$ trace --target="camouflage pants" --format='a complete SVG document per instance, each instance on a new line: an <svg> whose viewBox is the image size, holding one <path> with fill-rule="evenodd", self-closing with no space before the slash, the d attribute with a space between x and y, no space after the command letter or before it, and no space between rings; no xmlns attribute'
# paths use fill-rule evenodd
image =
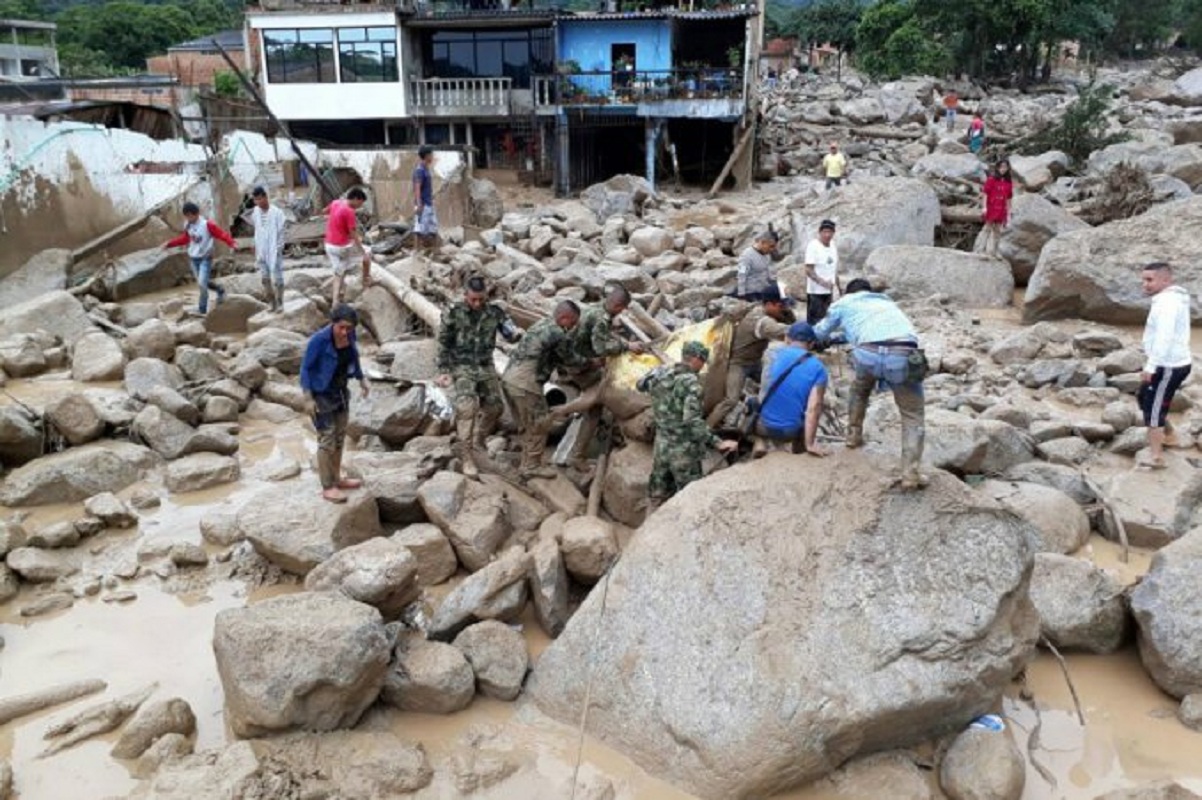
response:
<svg viewBox="0 0 1202 800"><path fill-rule="evenodd" d="M499 414L503 407L503 402L499 377L492 366L486 367L457 367L452 369L454 405L457 418L462 420L471 419L479 412Z"/></svg>
<svg viewBox="0 0 1202 800"><path fill-rule="evenodd" d="M690 483L702 477L702 461L705 454L704 448L690 443L679 443L660 433L656 434L653 451L653 464L648 486L648 494L650 498L663 500L672 496Z"/></svg>

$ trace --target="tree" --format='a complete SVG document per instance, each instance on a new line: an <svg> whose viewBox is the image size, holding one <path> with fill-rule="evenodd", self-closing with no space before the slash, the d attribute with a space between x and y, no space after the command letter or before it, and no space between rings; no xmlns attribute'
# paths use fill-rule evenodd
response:
<svg viewBox="0 0 1202 800"><path fill-rule="evenodd" d="M865 11L856 30L856 43L859 66L875 78L896 79L908 74L943 74L951 65L950 55L937 37L924 27L916 15L913 4L904 0L882 0Z"/></svg>
<svg viewBox="0 0 1202 800"><path fill-rule="evenodd" d="M1140 56L1148 57L1154 55L1167 44L1174 28L1182 20L1184 3L1179 0L1113 0L1106 4L1113 21L1104 45L1107 51L1121 57L1132 58Z"/></svg>
<svg viewBox="0 0 1202 800"><path fill-rule="evenodd" d="M41 20L46 19L46 14L38 0L0 0L0 19Z"/></svg>
<svg viewBox="0 0 1202 800"><path fill-rule="evenodd" d="M819 0L797 12L794 27L800 39L809 44L830 44L837 49L837 69L841 70L843 54L850 53L856 46L856 29L864 12L859 0Z"/></svg>
<svg viewBox="0 0 1202 800"><path fill-rule="evenodd" d="M182 7L174 5L148 5L126 0L118 0L98 6L78 6L68 9L58 16L59 40L66 47L74 46L106 55L108 63L114 67L137 70L145 69L146 57L164 52L169 46L193 38L197 33L192 16Z"/></svg>

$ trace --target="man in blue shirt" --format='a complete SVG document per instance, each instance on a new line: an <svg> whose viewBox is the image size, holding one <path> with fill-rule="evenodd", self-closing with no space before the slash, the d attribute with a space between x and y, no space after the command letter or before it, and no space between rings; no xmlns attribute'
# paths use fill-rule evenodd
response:
<svg viewBox="0 0 1202 800"><path fill-rule="evenodd" d="M341 490L352 490L361 487L361 481L341 477L343 448L349 415L349 399L348 380L353 377L360 381L363 396L367 397L370 387L362 372L354 332L358 319L357 312L347 304L339 304L331 311L331 323L313 334L307 345L300 372L300 382L307 399L307 410L312 418L318 437L317 463L323 498L334 503L346 503L347 497Z"/></svg>
<svg viewBox="0 0 1202 800"><path fill-rule="evenodd" d="M421 247L427 251L432 251L436 244L438 233L438 223L434 207L432 170L433 158L433 148L428 145L422 145L418 151L419 162L413 172L412 178L415 224L414 232Z"/></svg>
<svg viewBox="0 0 1202 800"><path fill-rule="evenodd" d="M856 448L862 445L863 424L869 400L874 386L891 389L901 416L902 434L902 464L901 485L903 489L918 489L928 481L919 471L924 443L924 399L922 382L927 372L927 363L912 323L890 298L874 291L867 280L857 279L849 282L845 295L830 307L827 317L816 326L815 331L820 341L830 341L833 333L841 330L848 343L853 344L852 359L855 375L849 398L847 447Z"/></svg>
<svg viewBox="0 0 1202 800"><path fill-rule="evenodd" d="M776 350L764 371L762 382L761 407L754 433L770 450L785 444L794 452L799 438L804 445L804 451L820 458L828 453L815 442L829 376L822 362L811 352L818 341L814 329L806 322L797 322L788 329L786 345Z"/></svg>

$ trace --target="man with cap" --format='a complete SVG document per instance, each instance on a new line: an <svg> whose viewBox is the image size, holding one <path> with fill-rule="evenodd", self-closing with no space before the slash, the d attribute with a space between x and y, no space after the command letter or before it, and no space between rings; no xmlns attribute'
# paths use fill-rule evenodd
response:
<svg viewBox="0 0 1202 800"><path fill-rule="evenodd" d="M769 359L762 375L759 414L753 433L758 437L756 451L784 446L796 452L798 443L802 444L805 452L815 456L825 456L828 452L816 444L818 425L822 412L828 375L824 365L812 352L817 343L817 337L812 326L804 322L796 322L788 328L786 345L769 350Z"/></svg>
<svg viewBox="0 0 1202 800"><path fill-rule="evenodd" d="M654 444L652 472L649 481L647 515L651 514L665 501L688 484L702 477L702 461L708 447L715 447L722 453L737 449L737 441L719 439L706 424L703 413L703 392L698 376L709 357L709 349L698 341L689 341L682 346L680 363L671 367L661 366L644 376L637 384L639 391L650 394L656 432Z"/></svg>
<svg viewBox="0 0 1202 800"><path fill-rule="evenodd" d="M342 477L341 466L349 412L349 378L358 378L363 396L368 397L370 386L362 371L355 336L355 328L359 322L357 312L347 304L334 306L330 316L331 322L309 338L301 368L300 382L307 399L307 411L312 418L318 437L317 465L324 500L335 503L345 503L347 498L343 491L361 487L361 481Z"/></svg>
<svg viewBox="0 0 1202 800"><path fill-rule="evenodd" d="M770 341L782 341L788 329L787 319L790 313L787 308L788 301L781 297L777 286L771 284L762 294L761 304L752 308L739 322L734 329L726 377L724 398L713 410L707 419L709 426L714 429L720 428L726 418L737 406L742 399L745 382L749 378L758 379L762 366L763 357Z"/></svg>
<svg viewBox="0 0 1202 800"><path fill-rule="evenodd" d="M862 447L863 424L873 387L890 388L901 416L902 438L902 460L901 485L903 489L917 489L926 484L926 478L919 472L925 436L923 380L927 372L927 363L912 323L889 297L873 291L868 280L856 279L848 283L847 293L831 306L829 315L814 328L819 341L829 341L833 333L840 330L853 347L851 360L856 373L849 396L847 448Z"/></svg>
<svg viewBox="0 0 1202 800"><path fill-rule="evenodd" d="M757 301L769 287L777 287L777 280L775 264L784 257L777 251L778 237L775 232L768 230L757 234L751 245L746 248L739 257L737 268L737 283L735 295L744 300Z"/></svg>
<svg viewBox="0 0 1202 800"><path fill-rule="evenodd" d="M838 250L832 242L836 227L835 223L827 218L820 223L818 236L807 245L805 256L805 268L807 279L807 296L806 321L811 325L816 325L825 317L833 298L833 291L837 289L842 294L842 288L838 278Z"/></svg>

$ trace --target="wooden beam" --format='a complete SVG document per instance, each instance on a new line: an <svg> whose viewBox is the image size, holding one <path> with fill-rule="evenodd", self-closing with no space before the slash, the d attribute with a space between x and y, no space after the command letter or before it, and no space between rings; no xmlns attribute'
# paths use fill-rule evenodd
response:
<svg viewBox="0 0 1202 800"><path fill-rule="evenodd" d="M725 180L729 175L741 155L753 137L755 126L750 124L744 132L730 158L709 191L707 197L712 198L716 196Z"/></svg>

